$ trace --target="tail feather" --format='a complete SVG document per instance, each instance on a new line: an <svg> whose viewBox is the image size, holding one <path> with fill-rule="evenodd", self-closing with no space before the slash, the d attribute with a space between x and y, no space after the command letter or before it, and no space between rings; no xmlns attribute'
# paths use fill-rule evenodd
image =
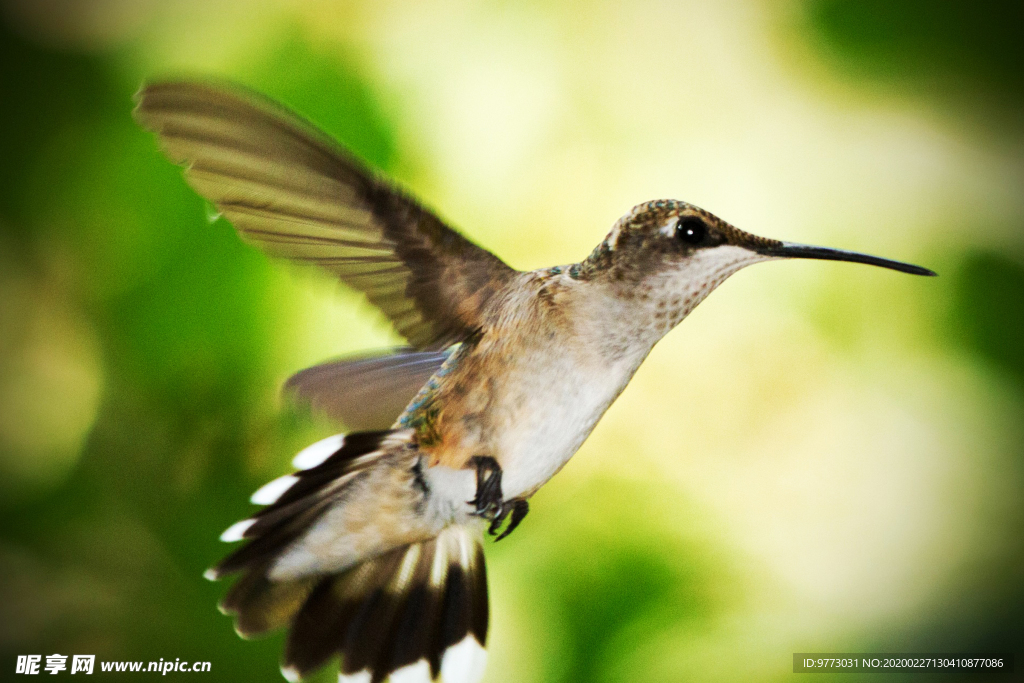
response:
<svg viewBox="0 0 1024 683"><path fill-rule="evenodd" d="M307 600L319 579L315 577L285 582L273 582L268 579L265 571L250 571L234 584L219 605L222 613L236 615L236 632L245 639L250 639L274 630L288 626L298 611Z"/></svg>
<svg viewBox="0 0 1024 683"><path fill-rule="evenodd" d="M332 501L325 496L305 502L300 509L289 511L287 515L271 524L261 524L258 516L255 523L247 528L241 538L252 538L248 543L223 559L206 574L207 578L215 580L259 565L263 565L276 558L282 550L297 540L330 505Z"/></svg>
<svg viewBox="0 0 1024 683"><path fill-rule="evenodd" d="M302 499L312 493L322 490L327 484L336 483L345 475L363 469L374 461L375 456L383 452L384 445L392 431L376 431L346 435L335 452L321 462L294 474L296 481L273 500L271 505L260 512L258 516L265 515L280 507ZM327 440L332 446L334 442L332 437Z"/></svg>
<svg viewBox="0 0 1024 683"><path fill-rule="evenodd" d="M397 549L336 576L323 579L310 594L295 617L285 650L283 669L298 679L321 667L334 656L341 656L341 675L372 683L405 678L426 682L440 677L447 683L473 683L482 672L488 621L486 573L479 539L471 529L455 526L447 528L438 538Z"/></svg>
<svg viewBox="0 0 1024 683"><path fill-rule="evenodd" d="M330 437L310 446L296 457L297 461L309 463L310 467L278 479L263 487L253 496L255 502L267 505L249 518L231 526L222 536L224 541L250 540L247 544L229 555L205 574L212 581L268 562L309 528L343 493L343 489L364 474L368 467L384 453L384 447L394 432L378 431ZM260 497L259 493L275 489L273 498ZM271 487L276 482L284 482L287 486Z"/></svg>
<svg viewBox="0 0 1024 683"><path fill-rule="evenodd" d="M370 585L375 576L388 576L398 563L394 552L339 575L323 579L297 613L288 638L283 659L283 669L293 671L300 677L318 669L346 647L348 624L365 619L366 608L378 597Z"/></svg>
<svg viewBox="0 0 1024 683"><path fill-rule="evenodd" d="M225 540L248 540L247 544L225 558L206 575L211 578L243 572L221 602L221 611L235 616L237 633L248 639L290 625L281 669L288 680L298 680L340 656L341 683L424 683L441 678L445 683L474 683L482 676L488 623L486 572L479 531L475 526L450 525L428 540L396 543L350 565L322 565L316 572L281 572L281 560L294 554L295 548L309 543L307 533L313 525L334 529L336 510L382 499L381 483L394 481L380 472L395 467L393 458L387 460L388 444L402 443L400 432L379 432L331 438L304 451L303 460L311 465L277 486L276 497L253 517L233 526L224 535ZM400 481L402 487L416 488L417 471Z"/></svg>

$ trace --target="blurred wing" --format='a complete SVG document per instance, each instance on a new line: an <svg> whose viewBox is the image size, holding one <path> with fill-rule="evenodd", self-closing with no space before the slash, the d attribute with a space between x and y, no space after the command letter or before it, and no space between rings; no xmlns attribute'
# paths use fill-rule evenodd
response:
<svg viewBox="0 0 1024 683"><path fill-rule="evenodd" d="M340 146L300 117L255 94L237 87L196 82L166 82L147 85L138 93L135 115L140 124L157 135L169 158L186 166L186 178L196 191L214 204L244 237L270 254L320 266L361 292L390 319L397 330L417 349L437 349L471 335L481 324L481 312L492 294L515 273L497 257L467 240L409 197L373 175Z"/></svg>
<svg viewBox="0 0 1024 683"><path fill-rule="evenodd" d="M292 376L284 387L300 401L342 422L351 430L381 430L389 428L428 380L441 367L447 356L447 352L410 352L406 349L388 355L338 360L310 367Z"/></svg>

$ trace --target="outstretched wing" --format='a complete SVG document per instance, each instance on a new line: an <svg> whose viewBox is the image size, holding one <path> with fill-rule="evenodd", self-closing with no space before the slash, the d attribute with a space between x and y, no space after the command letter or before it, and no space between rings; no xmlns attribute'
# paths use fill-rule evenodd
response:
<svg viewBox="0 0 1024 683"><path fill-rule="evenodd" d="M273 255L321 266L367 296L416 349L437 349L471 335L481 324L481 313L491 295L516 272L491 253L470 242L408 196L376 176L313 125L255 93L233 86L184 81L148 84L140 91L135 115L140 124L156 134L169 158L186 166L186 178L195 190L214 204L245 238Z"/></svg>
<svg viewBox="0 0 1024 683"><path fill-rule="evenodd" d="M340 421L353 430L383 430L391 426L428 380L442 365L448 355L443 351L411 352L407 349L397 349L387 353L373 356L354 357L326 362L300 371L287 381L285 389L301 402Z"/></svg>

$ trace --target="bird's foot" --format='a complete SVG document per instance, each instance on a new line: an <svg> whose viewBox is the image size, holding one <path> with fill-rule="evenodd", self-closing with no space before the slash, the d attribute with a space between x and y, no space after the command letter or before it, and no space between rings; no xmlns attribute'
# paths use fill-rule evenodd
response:
<svg viewBox="0 0 1024 683"><path fill-rule="evenodd" d="M490 520L488 531L490 535L497 536L496 541L503 539L511 533L528 513L529 507L525 499L504 500L501 486L502 472L501 467L493 457L485 456L474 456L471 461L475 465L477 472L477 486L476 497L468 503L475 506L475 515ZM508 526L499 536L497 533L507 518Z"/></svg>
<svg viewBox="0 0 1024 683"><path fill-rule="evenodd" d="M493 457L487 456L474 456L471 460L477 471L477 485L475 498L468 503L475 506L475 515L488 519L492 519L500 513L503 503L503 495L501 486L502 472L501 467Z"/></svg>
<svg viewBox="0 0 1024 683"><path fill-rule="evenodd" d="M491 521L488 532L492 536L496 535L507 516L509 521L507 526L503 532L495 538L495 542L499 541L508 536L520 523L525 517L529 510L528 502L524 499L513 499L503 502L501 511Z"/></svg>

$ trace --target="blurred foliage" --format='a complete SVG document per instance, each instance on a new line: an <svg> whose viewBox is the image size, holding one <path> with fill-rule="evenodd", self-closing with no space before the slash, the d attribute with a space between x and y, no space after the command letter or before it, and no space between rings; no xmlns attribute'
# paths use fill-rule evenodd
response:
<svg viewBox="0 0 1024 683"><path fill-rule="evenodd" d="M534 499L541 517L534 522L535 537L513 547L493 546L491 554L498 562L511 562L519 579L528 585L545 585L545 596L538 613L530 615L550 650L540 680L567 683L578 681L629 681L634 675L623 656L643 653L653 634L675 629L698 631L713 626L720 612L739 601L735 568L698 532L666 528L664 522L685 515L685 502L628 482L600 478L577 485L569 499L588 503L574 506L543 491ZM613 525L592 507L615 510Z"/></svg>
<svg viewBox="0 0 1024 683"><path fill-rule="evenodd" d="M981 4L949 0L932 1L916 0L883 1L809 0L804 5L809 35L831 62L869 87L922 97L957 119L995 123L1003 135L1020 141L1024 136L1024 2L1009 0ZM951 342L989 366L1000 379L1024 397L1024 256L1019 239L1006 253L973 248L958 256L952 272L940 274L953 282L945 323L945 333ZM1017 587L978 616L965 611L965 606L954 596L933 616L929 627L915 633L893 634L893 641L873 639L864 649L883 650L895 641L904 650L1017 651L1024 642L1024 573L1016 563L985 568L985 579ZM1017 434L1014 449L1018 462L1024 462L1024 443ZM1008 233L1024 238L1024 222L1019 217ZM1024 522L1017 520L1016 527L1024 533ZM1024 424L1024 413L1017 418Z"/></svg>
<svg viewBox="0 0 1024 683"><path fill-rule="evenodd" d="M985 116L994 104L1009 116L1009 134L1020 139L1024 132L1024 2L1003 0L982 5L954 0L909 0L887 1L808 0L803 7L809 37L834 61L869 85L882 84L903 93L935 95L935 104L953 110L958 116ZM975 249L962 255L953 276L956 291L952 301L951 334L969 350L1011 372L1015 382L1024 377L1024 298L1024 254L988 252ZM1011 227L1011 231L1024 237L1024 221Z"/></svg>
<svg viewBox="0 0 1024 683"><path fill-rule="evenodd" d="M983 117L994 105L1008 115L1009 134L1020 139L1024 131L1024 3L1014 0L1002 0L981 5L957 0L908 0L888 1L808 0L803 7L810 38L834 61L869 85L879 84L914 94L930 94L939 106L952 109L958 116ZM951 334L976 354L1010 372L1018 383L1024 378L1024 288L1024 254L987 252L975 249L962 255L953 277L956 291L952 301ZM1014 233L1024 236L1024 222L1012 227Z"/></svg>
<svg viewBox="0 0 1024 683"><path fill-rule="evenodd" d="M1024 24L1024 4L1016 0L1001 0L980 5L960 0L865 0L810 0L805 5L811 36L850 73L865 80L904 87L934 95L946 106L953 106L962 114L993 104L998 105L1020 125L1020 107L1024 98L1024 42L1021 28Z"/></svg>
<svg viewBox="0 0 1024 683"><path fill-rule="evenodd" d="M102 350L104 391L102 403L75 470L55 488L26 494L24 481L7 481L0 509L4 544L30 551L34 561L3 558L7 621L40 626L10 631L0 644L5 662L29 648L49 653L102 651L105 658L211 660L232 670L217 672L217 680L262 678L276 669L280 637L237 658L237 638L213 607L224 588L195 580L223 551L214 532L245 513L239 504L313 428L307 418L269 414L280 373L268 339L291 319L272 293L272 267L261 254L242 245L228 224L207 221L207 207L182 183L180 171L158 154L154 140L135 125L130 115L136 82L119 74L107 57L62 54L35 47L0 25L0 67L5 120L0 135L3 248L28 270L39 287L59 287L59 297L84 311ZM241 78L300 109L379 168L389 169L395 154L388 128L366 86L344 62L313 51L293 34ZM70 597L75 604L34 605L48 582L58 584L71 579L85 583L87 595ZM20 596L14 587L43 583ZM330 106L340 94L349 106Z"/></svg>
<svg viewBox="0 0 1024 683"><path fill-rule="evenodd" d="M951 321L952 332L963 345L986 359L1024 390L1024 258L1014 259L1007 255L988 252L972 252L965 256L956 274L955 320Z"/></svg>

